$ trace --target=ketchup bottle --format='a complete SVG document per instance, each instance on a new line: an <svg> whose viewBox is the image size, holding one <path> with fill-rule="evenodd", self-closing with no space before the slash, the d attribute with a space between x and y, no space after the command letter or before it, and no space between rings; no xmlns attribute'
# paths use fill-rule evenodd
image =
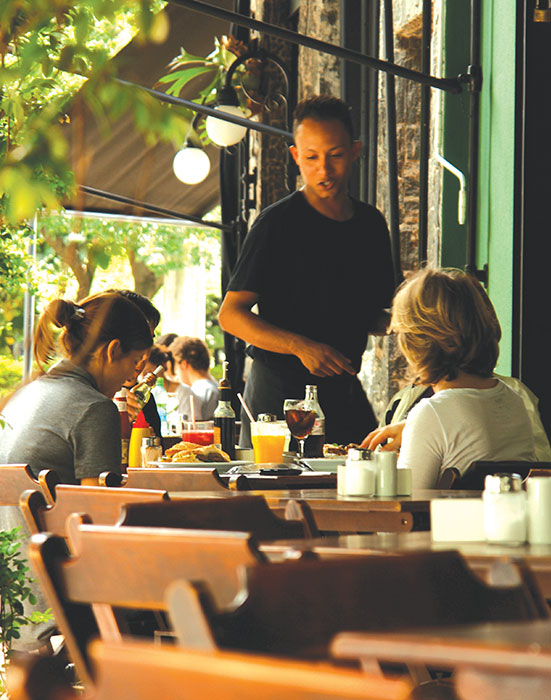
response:
<svg viewBox="0 0 551 700"><path fill-rule="evenodd" d="M132 428L129 418L126 399L127 390L125 388L121 388L119 392L116 393L113 399L118 409L121 423L121 469L123 473L127 471L128 463L129 446Z"/></svg>

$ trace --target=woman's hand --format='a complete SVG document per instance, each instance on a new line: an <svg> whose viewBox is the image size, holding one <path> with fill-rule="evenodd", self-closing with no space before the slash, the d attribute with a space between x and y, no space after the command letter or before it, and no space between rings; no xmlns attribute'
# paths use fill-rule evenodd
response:
<svg viewBox="0 0 551 700"><path fill-rule="evenodd" d="M381 450L386 451L393 451L398 452L401 446L403 430L406 422L404 421L398 423L378 428L368 434L361 443L361 447L373 450L381 444Z"/></svg>

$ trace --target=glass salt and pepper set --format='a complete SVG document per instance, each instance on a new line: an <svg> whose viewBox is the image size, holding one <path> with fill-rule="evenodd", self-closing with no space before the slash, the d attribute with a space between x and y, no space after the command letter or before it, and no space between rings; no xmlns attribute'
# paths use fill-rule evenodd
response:
<svg viewBox="0 0 551 700"><path fill-rule="evenodd" d="M522 487L521 475L512 473L498 473L493 475L487 475L485 479L485 488L483 494L483 513L486 538L489 543L516 546L523 544L527 541L531 544L551 544L551 477L531 477L526 480L526 492Z"/></svg>
<svg viewBox="0 0 551 700"><path fill-rule="evenodd" d="M345 463L337 466L337 494L348 496L394 496L411 494L411 469L397 469L397 456L395 452L378 450L372 451L361 448L350 448Z"/></svg>

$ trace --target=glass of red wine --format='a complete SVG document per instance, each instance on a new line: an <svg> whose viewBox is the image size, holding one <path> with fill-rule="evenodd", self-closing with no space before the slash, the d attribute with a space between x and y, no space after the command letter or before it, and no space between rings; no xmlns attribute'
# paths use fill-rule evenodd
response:
<svg viewBox="0 0 551 700"><path fill-rule="evenodd" d="M301 460L304 456L304 441L310 434L314 426L316 416L316 412L311 407L311 403L303 399L285 399L283 408L287 425L291 433L297 440L299 444L299 457Z"/></svg>

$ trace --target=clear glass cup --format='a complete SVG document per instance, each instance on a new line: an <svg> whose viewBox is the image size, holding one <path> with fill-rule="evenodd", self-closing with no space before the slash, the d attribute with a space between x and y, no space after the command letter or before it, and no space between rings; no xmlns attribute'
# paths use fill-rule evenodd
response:
<svg viewBox="0 0 551 700"><path fill-rule="evenodd" d="M273 421L269 422L257 421L251 423L251 439L253 447L255 463L282 463L283 459L283 454L286 442L288 443L288 431L285 423Z"/></svg>

